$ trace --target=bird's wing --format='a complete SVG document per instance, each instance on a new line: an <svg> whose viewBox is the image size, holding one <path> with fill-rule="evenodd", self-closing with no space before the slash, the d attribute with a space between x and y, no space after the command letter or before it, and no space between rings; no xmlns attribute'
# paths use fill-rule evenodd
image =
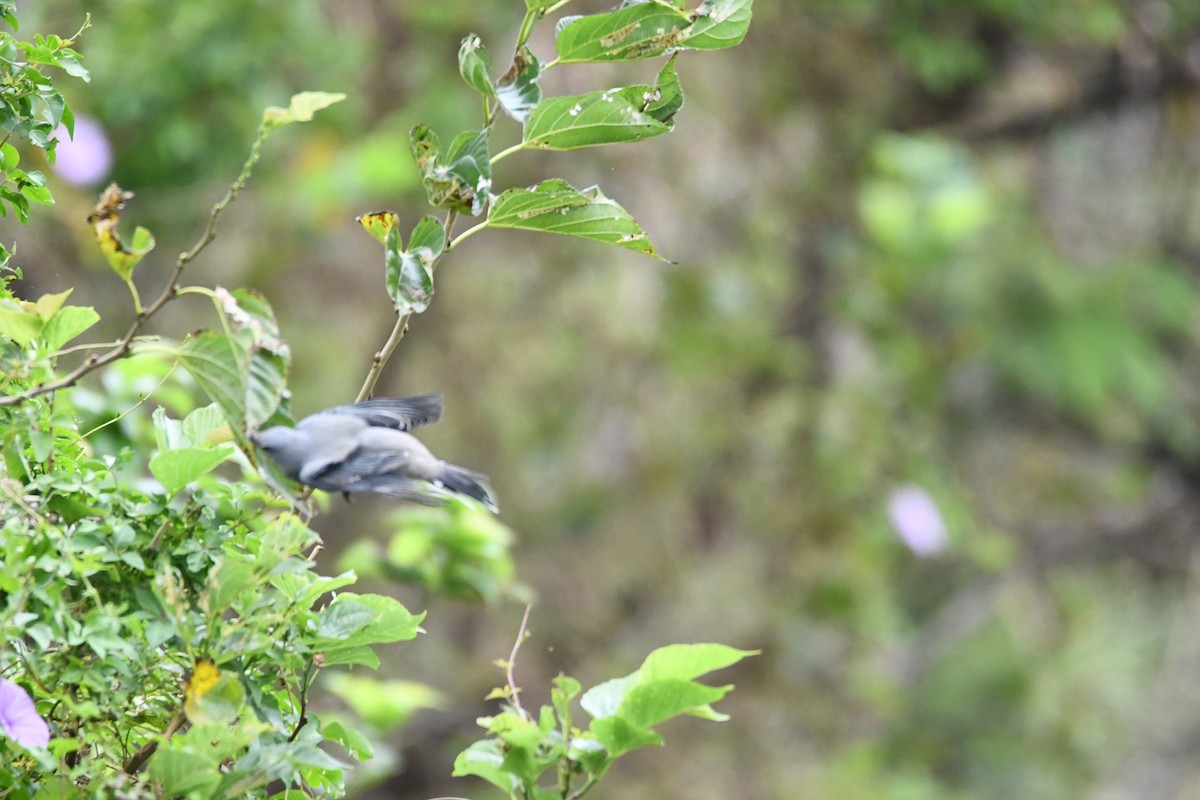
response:
<svg viewBox="0 0 1200 800"><path fill-rule="evenodd" d="M321 488L319 480L323 474L350 458L358 447L357 436L370 427L366 421L353 417L319 412L300 421L295 427L306 434L311 445L309 451L303 455L303 463L297 478L303 483Z"/></svg>
<svg viewBox="0 0 1200 800"><path fill-rule="evenodd" d="M443 397L439 392L398 398L378 398L357 403L329 408L319 413L357 417L371 426L389 428L405 431L436 422L441 418L443 411Z"/></svg>
<svg viewBox="0 0 1200 800"><path fill-rule="evenodd" d="M409 476L401 472L411 458L410 453L373 451L358 449L348 458L331 466L312 481L314 487L329 491L341 491L351 493L370 493L381 494L429 504L439 504L444 493L441 488L423 479Z"/></svg>

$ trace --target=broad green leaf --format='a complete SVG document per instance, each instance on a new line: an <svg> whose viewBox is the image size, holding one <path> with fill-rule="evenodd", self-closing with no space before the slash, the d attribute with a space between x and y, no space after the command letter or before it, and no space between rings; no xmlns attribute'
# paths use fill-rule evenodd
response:
<svg viewBox="0 0 1200 800"><path fill-rule="evenodd" d="M68 296L72 293L73 289L69 289L63 292L55 294L43 294L33 305L37 315L43 322L49 321L60 309Z"/></svg>
<svg viewBox="0 0 1200 800"><path fill-rule="evenodd" d="M650 58L681 49L715 50L734 46L743 40L750 24L752 0L705 0L691 12L662 2L643 2L626 5L610 13L567 18L560 21L556 34L556 47L559 62L629 61Z"/></svg>
<svg viewBox="0 0 1200 800"><path fill-rule="evenodd" d="M589 727L590 731L602 745L610 758L615 758L629 751L645 746L662 744L662 737L654 731L636 726L620 716L613 716L593 720Z"/></svg>
<svg viewBox="0 0 1200 800"><path fill-rule="evenodd" d="M218 405L235 434L240 436L248 429L255 429L271 418L278 410L284 393L291 352L280 339L278 328L269 305L256 293L245 290L232 292L219 288L215 292L218 309L228 335L204 330L185 341L180 350L180 361L210 398Z"/></svg>
<svg viewBox="0 0 1200 800"><path fill-rule="evenodd" d="M495 83L494 92L504 111L511 117L521 123L525 123L531 112L541 100L542 94L538 81L541 69L539 61L528 47L522 47L515 55L509 70Z"/></svg>
<svg viewBox="0 0 1200 800"><path fill-rule="evenodd" d="M421 173L429 202L436 207L450 209L477 216L485 207L491 186L491 167L488 152L488 131L465 132L458 135L443 155L440 150L439 139L427 125L418 125L410 131L410 150Z"/></svg>
<svg viewBox="0 0 1200 800"><path fill-rule="evenodd" d="M649 654L638 671L642 682L665 680L690 680L706 673L733 665L747 657L757 655L760 651L740 650L723 644L708 643L704 644L684 644L670 645L657 649Z"/></svg>
<svg viewBox="0 0 1200 800"><path fill-rule="evenodd" d="M323 724L320 731L324 737L341 745L359 761L369 760L375 756L369 738L353 728L348 727L341 722L335 720Z"/></svg>
<svg viewBox="0 0 1200 800"><path fill-rule="evenodd" d="M367 627L376 617L375 612L366 606L350 600L341 600L327 606L321 613L318 620L317 636L322 639L347 639L354 633Z"/></svg>
<svg viewBox="0 0 1200 800"><path fill-rule="evenodd" d="M226 556L210 571L204 604L209 613L216 614L223 613L238 598L255 585L254 569L247 563L235 557Z"/></svg>
<svg viewBox="0 0 1200 800"><path fill-rule="evenodd" d="M366 721L380 731L390 731L404 724L417 712L423 709L438 708L444 704L444 699L440 692L425 684L413 681L393 680L381 681L366 676L343 673L331 673L324 680L324 685L327 690L341 699Z"/></svg>
<svg viewBox="0 0 1200 800"><path fill-rule="evenodd" d="M58 350L69 341L73 339L97 323L101 317L92 307L76 306L65 306L46 322L42 331L42 336L50 350Z"/></svg>
<svg viewBox="0 0 1200 800"><path fill-rule="evenodd" d="M595 719L607 718L615 715L628 692L638 683L638 672L621 678L612 679L596 686L583 693L580 702L583 709Z"/></svg>
<svg viewBox="0 0 1200 800"><path fill-rule="evenodd" d="M643 230L626 210L595 187L579 191L560 179L551 179L528 189L510 189L495 198L489 210L488 223L490 227L511 228L569 235L612 244L661 259Z"/></svg>
<svg viewBox="0 0 1200 800"><path fill-rule="evenodd" d="M491 59L479 36L473 33L463 38L458 57L460 74L466 83L486 97L494 97L495 93L490 76L492 65Z"/></svg>
<svg viewBox="0 0 1200 800"><path fill-rule="evenodd" d="M302 92L292 96L288 108L272 106L264 110L263 123L268 129L286 124L311 120L316 112L345 99L346 95L342 93L312 92Z"/></svg>
<svg viewBox="0 0 1200 800"><path fill-rule="evenodd" d="M21 304L5 299L0 301L0 334L16 342L19 346L24 347L31 343L42 331L43 323L32 304Z"/></svg>
<svg viewBox="0 0 1200 800"><path fill-rule="evenodd" d="M169 497L173 497L189 484L210 471L234 453L234 447L226 445L214 448L184 448L159 452L148 462L150 471L166 490Z"/></svg>
<svg viewBox="0 0 1200 800"><path fill-rule="evenodd" d="M427 309L434 291L433 274L433 263L443 252L445 244L445 231L441 222L432 216L425 216L418 223L411 234L407 249L403 249L398 228L394 227L388 231L385 243L386 283L388 292L399 314L420 313Z"/></svg>
<svg viewBox="0 0 1200 800"><path fill-rule="evenodd" d="M187 796L208 797L220 782L219 760L192 751L168 747L159 749L152 758L149 765L149 773L152 778L161 783L167 795L183 797Z"/></svg>
<svg viewBox="0 0 1200 800"><path fill-rule="evenodd" d="M324 652L326 665L342 663L364 663L378 665L378 660L367 646L411 639L421 632L420 624L425 614L413 615L397 600L383 595L342 593L322 613L326 632L339 633L358 623L362 609L370 609L371 618L342 637L331 638L320 632L311 646ZM346 619L330 617L331 611L344 603L348 606Z"/></svg>
<svg viewBox="0 0 1200 800"><path fill-rule="evenodd" d="M455 760L452 775L458 777L473 775L483 779L507 793L514 789L514 777L503 768L504 756L495 740L488 739L474 742L457 756Z"/></svg>
<svg viewBox="0 0 1200 800"><path fill-rule="evenodd" d="M217 431L226 424L218 406L214 403L194 409L184 419L181 424L181 437L186 446L201 447L219 443L216 436Z"/></svg>
<svg viewBox="0 0 1200 800"><path fill-rule="evenodd" d="M663 680L639 684L630 689L620 704L617 715L631 723L634 727L649 728L666 720L719 700L732 690L733 686L712 687L687 680Z"/></svg>
<svg viewBox="0 0 1200 800"><path fill-rule="evenodd" d="M649 103L654 90L647 86L632 86L626 88L594 91L583 95L546 98L534 108L524 126L523 146L532 148L564 151L599 145L637 141L668 133L672 127L642 111Z"/></svg>
<svg viewBox="0 0 1200 800"><path fill-rule="evenodd" d="M212 331L202 331L184 342L180 351L180 361L204 391L221 409L231 427L237 431L245 431L254 419L259 425L272 414L285 387L287 361L281 356L263 351L248 352L231 337Z"/></svg>

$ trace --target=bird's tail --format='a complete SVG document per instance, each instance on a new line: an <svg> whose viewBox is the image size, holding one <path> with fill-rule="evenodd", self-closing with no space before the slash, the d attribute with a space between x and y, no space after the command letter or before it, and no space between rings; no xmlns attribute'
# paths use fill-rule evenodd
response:
<svg viewBox="0 0 1200 800"><path fill-rule="evenodd" d="M487 476L449 463L443 463L441 472L433 482L448 491L471 498L481 503L494 512L498 512L498 507L490 490L486 485Z"/></svg>

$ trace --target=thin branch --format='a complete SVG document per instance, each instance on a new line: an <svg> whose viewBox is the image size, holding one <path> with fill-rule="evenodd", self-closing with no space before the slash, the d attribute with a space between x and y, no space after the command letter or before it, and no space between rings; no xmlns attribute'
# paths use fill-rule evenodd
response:
<svg viewBox="0 0 1200 800"><path fill-rule="evenodd" d="M527 635L527 625L533 604L528 604L525 609L518 633L506 665L506 677L510 700L513 707L523 719L529 719L529 715L523 708L519 698L520 689L516 686L514 672L516 659L521 645Z"/></svg>
<svg viewBox="0 0 1200 800"><path fill-rule="evenodd" d="M118 340L114 347L103 354L91 355L73 370L59 380L37 386L22 393L0 397L0 407L16 405L38 396L72 386L85 375L127 355L134 339L149 319L178 294L178 282L186 266L200 254L215 238L218 221L222 213L244 187L260 157L262 145L270 129L262 125L240 173L221 199L213 207L202 235L192 248L177 256L175 267L165 287L155 300L138 313L124 336Z"/></svg>
<svg viewBox="0 0 1200 800"><path fill-rule="evenodd" d="M306 712L307 700L307 691L309 687L311 675L315 665L315 659L310 656L307 662L302 679L302 684L299 705L299 717L296 725L288 739L289 743L294 742L299 734L301 730L308 721Z"/></svg>
<svg viewBox="0 0 1200 800"><path fill-rule="evenodd" d="M464 231L456 237L447 245L447 249L452 249L459 245L463 241L471 236L488 227L486 220Z"/></svg>
<svg viewBox="0 0 1200 800"><path fill-rule="evenodd" d="M493 165L499 161L526 148L526 143L522 141L498 153L490 158L490 163Z"/></svg>
<svg viewBox="0 0 1200 800"><path fill-rule="evenodd" d="M124 766L123 770L126 774L135 775L155 753L160 743L169 740L182 726L186 720L186 715L182 707L170 722L161 739L155 738L145 743Z"/></svg>
<svg viewBox="0 0 1200 800"><path fill-rule="evenodd" d="M379 351L374 354L370 368L362 386L353 402L361 402L370 398L384 368L407 331L411 313L399 315L387 340ZM432 273L445 253L450 250L456 241L451 239L453 227L459 214L452 210L447 213L444 223L445 239L442 250L432 261L428 267Z"/></svg>

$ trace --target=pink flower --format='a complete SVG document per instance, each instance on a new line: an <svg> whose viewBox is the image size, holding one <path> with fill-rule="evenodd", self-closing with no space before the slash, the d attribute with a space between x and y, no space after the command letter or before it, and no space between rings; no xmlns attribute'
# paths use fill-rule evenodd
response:
<svg viewBox="0 0 1200 800"><path fill-rule="evenodd" d="M893 490L888 501L888 514L892 525L898 536L917 556L924 557L936 556L946 549L948 540L945 524L937 505L925 490L914 485L904 485Z"/></svg>
<svg viewBox="0 0 1200 800"><path fill-rule="evenodd" d="M63 180L75 186L86 187L97 184L107 177L113 165L113 152L106 134L98 121L85 115L77 115L74 124L74 137L68 138L65 126L60 125L53 137L59 140L55 151L56 159L53 169Z"/></svg>
<svg viewBox="0 0 1200 800"><path fill-rule="evenodd" d="M37 712L32 700L25 690L11 681L0 679L0 731L26 749L46 747L50 738L50 732L46 723Z"/></svg>

